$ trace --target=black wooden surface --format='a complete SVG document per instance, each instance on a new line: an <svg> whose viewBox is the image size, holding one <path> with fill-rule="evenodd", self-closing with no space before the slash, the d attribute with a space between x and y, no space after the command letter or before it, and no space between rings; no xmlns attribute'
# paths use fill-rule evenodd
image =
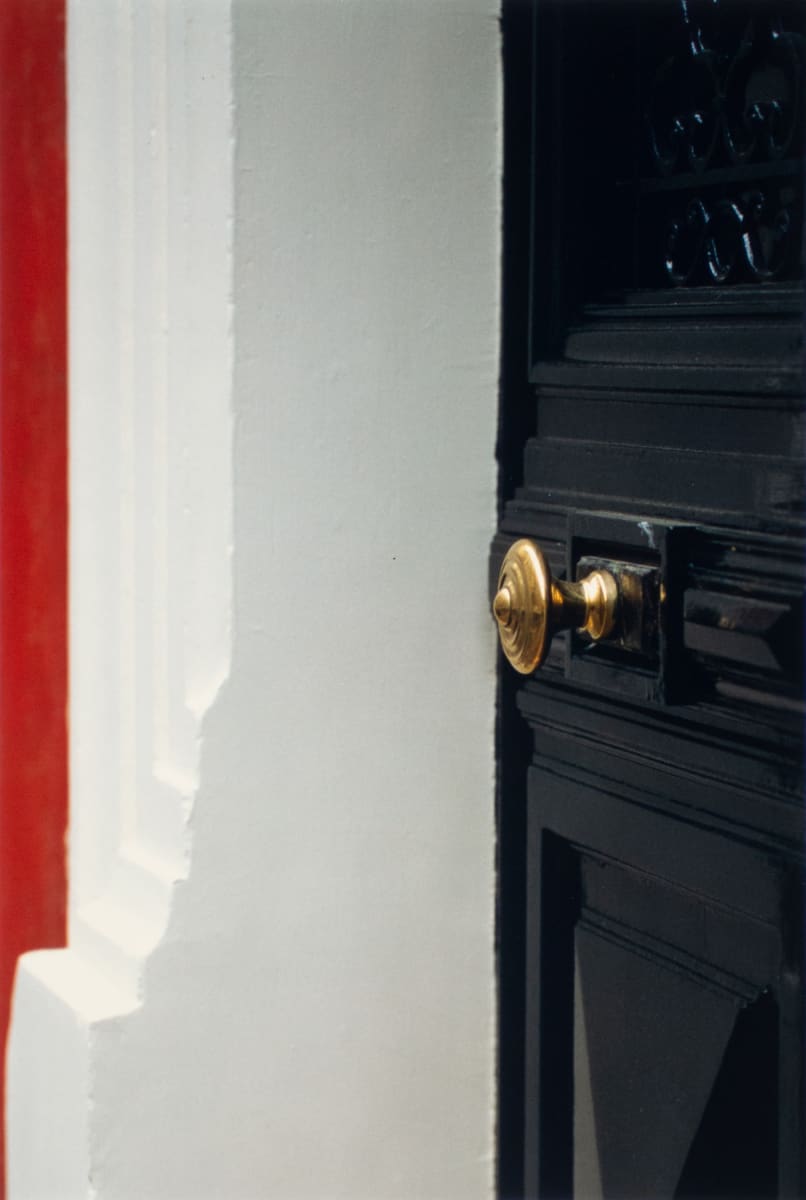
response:
<svg viewBox="0 0 806 1200"><path fill-rule="evenodd" d="M787 0L514 0L504 5L505 215L500 526L491 551L491 585L505 549L517 536L536 538L557 576L573 578L581 562L614 559L635 563L664 584L659 636L639 649L559 636L542 670L526 682L504 664L499 691L499 1193L503 1196L710 1197L803 1195L803 713L804 475L802 240L804 5Z"/></svg>

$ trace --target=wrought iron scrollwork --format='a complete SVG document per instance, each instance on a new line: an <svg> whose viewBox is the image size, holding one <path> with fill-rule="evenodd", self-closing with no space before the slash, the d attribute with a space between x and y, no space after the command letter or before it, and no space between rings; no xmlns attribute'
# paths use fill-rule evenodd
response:
<svg viewBox="0 0 806 1200"><path fill-rule="evenodd" d="M672 219L667 227L664 262L668 278L677 285L702 283L723 284L730 282L761 282L778 277L789 258L795 225L791 208L787 203L786 189L772 201L757 188L730 199L721 199L714 203L699 197L690 200L683 214Z"/></svg>
<svg viewBox="0 0 806 1200"><path fill-rule="evenodd" d="M681 47L662 63L653 82L647 115L650 148L657 171L665 176L682 171L702 172L721 162L733 164L780 159L799 152L797 140L801 124L803 45L801 35L785 29L772 4L763 18L741 19L740 8L727 13L719 0L680 0L683 36Z"/></svg>
<svg viewBox="0 0 806 1200"><path fill-rule="evenodd" d="M801 277L803 165L803 20L791 0L674 0L662 34L655 34L656 64L644 77L644 115L648 132L649 162L639 185L643 281L695 286L789 280Z"/></svg>

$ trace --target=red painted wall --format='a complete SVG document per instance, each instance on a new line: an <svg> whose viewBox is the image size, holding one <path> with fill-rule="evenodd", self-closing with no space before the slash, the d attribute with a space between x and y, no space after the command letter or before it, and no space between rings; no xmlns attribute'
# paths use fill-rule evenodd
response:
<svg viewBox="0 0 806 1200"><path fill-rule="evenodd" d="M66 916L67 732L67 531L65 17L64 0L0 0L0 1034L5 1042L16 958L26 949L64 945Z"/></svg>

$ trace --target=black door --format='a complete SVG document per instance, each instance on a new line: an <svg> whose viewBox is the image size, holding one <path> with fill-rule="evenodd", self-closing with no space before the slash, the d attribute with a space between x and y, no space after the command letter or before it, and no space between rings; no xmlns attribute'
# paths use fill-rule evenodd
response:
<svg viewBox="0 0 806 1200"><path fill-rule="evenodd" d="M582 632L557 633L539 671L521 676L502 660L499 719L500 1194L515 1197L803 1196L802 797L804 518L802 374L803 4L787 0L515 0L505 7L505 241L500 524L491 555L491 595L504 554L516 538L538 543L556 579L571 581L602 565L635 584L633 620L596 642Z"/></svg>

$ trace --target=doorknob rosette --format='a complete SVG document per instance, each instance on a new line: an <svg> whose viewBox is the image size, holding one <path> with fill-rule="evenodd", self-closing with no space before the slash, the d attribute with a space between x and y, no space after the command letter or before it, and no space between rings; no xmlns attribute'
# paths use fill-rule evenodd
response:
<svg viewBox="0 0 806 1200"><path fill-rule="evenodd" d="M615 578L609 571L596 570L577 583L554 580L545 555L537 544L528 539L520 539L509 548L501 566L493 608L503 653L520 674L530 674L541 666L548 652L553 634L563 629L580 628L595 640L611 636L616 625L620 589Z"/></svg>

